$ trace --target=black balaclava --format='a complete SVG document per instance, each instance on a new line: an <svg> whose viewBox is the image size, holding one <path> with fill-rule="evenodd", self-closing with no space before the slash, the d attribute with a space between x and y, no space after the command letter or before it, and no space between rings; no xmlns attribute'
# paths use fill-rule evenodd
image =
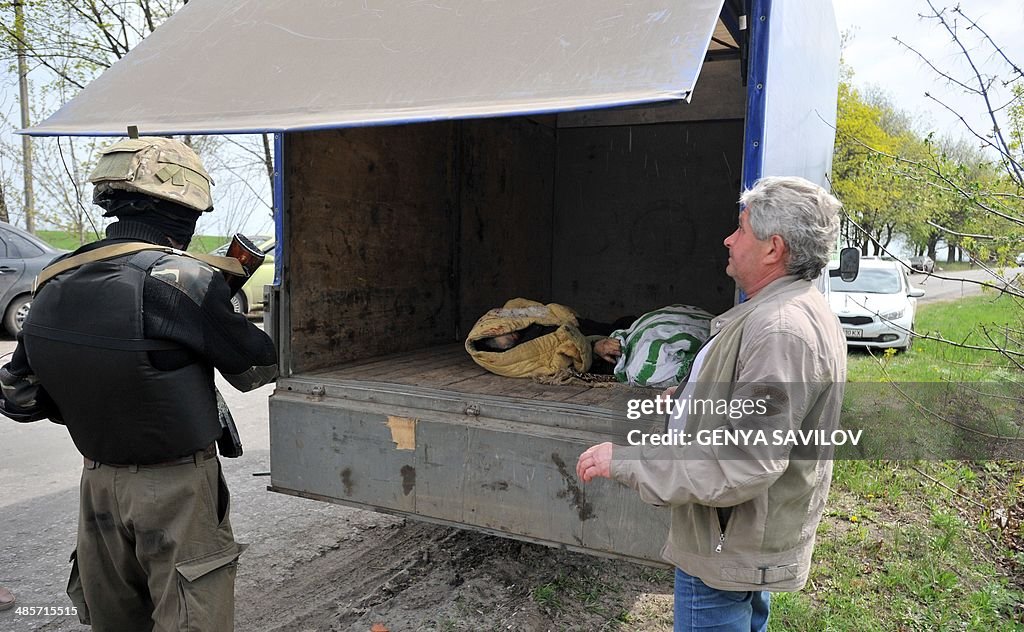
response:
<svg viewBox="0 0 1024 632"><path fill-rule="evenodd" d="M93 202L105 210L104 217L116 216L119 221L107 227L107 236L112 238L129 236L143 237L156 243L165 244L168 237L174 240L183 249L187 248L195 231L196 223L202 213L181 205L148 195L103 187L94 192Z"/></svg>

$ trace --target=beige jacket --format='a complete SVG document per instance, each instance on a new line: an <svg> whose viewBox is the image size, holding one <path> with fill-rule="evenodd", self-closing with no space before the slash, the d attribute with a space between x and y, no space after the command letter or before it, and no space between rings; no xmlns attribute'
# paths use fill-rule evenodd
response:
<svg viewBox="0 0 1024 632"><path fill-rule="evenodd" d="M716 411L690 413L684 428L692 443L682 446L614 446L611 468L613 478L637 490L646 503L671 506L672 516L668 542L662 552L665 559L713 587L724 590L794 591L803 587L808 576L816 529L822 515L832 474L832 448L818 445L791 447L774 442L776 430L837 430L846 376L846 344L841 328L823 295L809 282L788 275L771 283L748 302L738 305L712 321L712 342L697 376L693 400L765 400L764 414L755 413L736 419ZM699 445L696 435L714 429L764 431L769 445Z"/></svg>

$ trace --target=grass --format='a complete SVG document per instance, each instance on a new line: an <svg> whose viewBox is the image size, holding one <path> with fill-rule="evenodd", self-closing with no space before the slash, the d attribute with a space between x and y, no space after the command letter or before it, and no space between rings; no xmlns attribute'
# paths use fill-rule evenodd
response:
<svg viewBox="0 0 1024 632"><path fill-rule="evenodd" d="M835 462L833 485L825 518L821 521L810 582L805 592L774 595L772 630L800 631L823 630L1024 630L1024 461L881 461L847 460ZM981 410L990 425L1000 416L1021 430L1020 370L999 353L961 348L930 340L918 340L910 353L849 352L849 381L843 415L844 426L853 414L892 425L909 418L914 406L889 390L886 400L866 401L850 396L860 384L894 382L905 391L914 383L933 382L947 394L947 408L934 407L914 429L920 437L947 437L949 428L936 418L952 406ZM987 334L1005 344L1024 328L1024 305L1010 296L983 295L958 301L925 305L918 311L918 332L970 345L993 346ZM1004 384L1017 398L1004 400L945 389L950 382Z"/></svg>
<svg viewBox="0 0 1024 632"><path fill-rule="evenodd" d="M1010 580L1024 568L1011 547L1024 539L1024 529L1018 521L1012 530L995 528L989 519L1021 499L1020 483L1024 482L1024 462L989 462L985 464L842 461L835 463L834 481L826 516L820 525L810 581L804 592L773 595L772 631L848 630L1024 630L1024 587Z"/></svg>
<svg viewBox="0 0 1024 632"><path fill-rule="evenodd" d="M842 419L844 427L864 430L864 441L856 454L876 458L1005 458L1024 459L1024 440L1002 441L996 437L1024 437L1024 374L1003 354L969 347L992 347L994 343L1018 349L1024 315L1024 304L1011 296L982 295L965 299L922 306L917 315L917 331L927 337L956 341L961 347L929 339L918 339L907 353L850 351L848 359L848 381ZM841 450L840 454L851 455L855 452Z"/></svg>
<svg viewBox="0 0 1024 632"><path fill-rule="evenodd" d="M964 271L974 269L976 268L967 262L955 262L935 261L935 268L936 272L949 272Z"/></svg>
<svg viewBox="0 0 1024 632"><path fill-rule="evenodd" d="M56 248L72 251L84 243L96 241L95 235L90 231L84 236L84 240L80 241L78 237L64 231L48 230L39 230L36 234L42 240ZM195 235L187 250L191 252L207 253L227 242L229 237L207 235Z"/></svg>

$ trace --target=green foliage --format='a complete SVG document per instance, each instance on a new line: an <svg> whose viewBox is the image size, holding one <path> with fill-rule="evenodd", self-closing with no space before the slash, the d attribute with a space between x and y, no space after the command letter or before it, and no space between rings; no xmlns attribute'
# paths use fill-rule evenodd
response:
<svg viewBox="0 0 1024 632"><path fill-rule="evenodd" d="M190 252L209 253L229 241L229 237L209 235L197 235L193 237L188 249Z"/></svg>
<svg viewBox="0 0 1024 632"><path fill-rule="evenodd" d="M15 21L14 2L0 2L0 50L6 60L14 59L20 38L30 59L52 72L52 82L46 87L62 95L61 101L68 99L67 91L80 89L127 52L188 1L186 0L139 0L96 3L70 2L66 0L22 0L24 21L17 25Z"/></svg>
<svg viewBox="0 0 1024 632"><path fill-rule="evenodd" d="M96 241L96 237L90 234L83 240L64 231L48 230L39 230L36 235L41 239L53 247L71 251L86 243ZM229 237L213 235L195 235L188 248L189 252L208 253L227 242Z"/></svg>
<svg viewBox="0 0 1024 632"><path fill-rule="evenodd" d="M70 251L78 248L82 243L78 238L64 231L52 230L38 230L35 235L53 247ZM96 239L86 239L85 244Z"/></svg>
<svg viewBox="0 0 1024 632"><path fill-rule="evenodd" d="M1024 203L1019 175L1013 168L1013 160L992 160L971 143L936 138L931 134L922 134L913 127L908 116L879 91L863 94L851 85L852 70L846 69L838 91L837 133L833 165L833 189L844 203L847 214L864 232L850 225L843 227L848 243L859 246L864 254L879 254L895 234L903 234L918 251L938 259L937 247L940 239L986 261L991 257L1005 263L1024 248L1024 225L1009 218L1024 218ZM1015 158L1019 163L1021 130L1024 125L1024 90L1019 83L1014 89L1015 104L1009 107L1011 145L1017 148Z"/></svg>
<svg viewBox="0 0 1024 632"><path fill-rule="evenodd" d="M905 234L918 244L926 242L936 231L926 221L935 218L943 207L943 201L917 178L908 177L896 155L911 160L926 160L929 152L926 142L913 129L908 116L891 103L883 93L864 95L845 82L839 89L836 151L833 165L835 190L844 202L848 215L865 233L848 226L846 232L850 242L860 246L863 254L881 254L881 247L887 247L895 234Z"/></svg>
<svg viewBox="0 0 1024 632"><path fill-rule="evenodd" d="M770 630L782 632L832 630L838 631L967 630L1024 630L1024 614L1016 607L1024 598L1022 587L1011 581L1014 571L1002 562L1010 552L983 531L973 519L1013 502L1013 481L1024 475L1024 465L1018 462L962 463L958 462L912 463L877 461L837 461L826 515L819 527L810 580L804 592L773 594Z"/></svg>

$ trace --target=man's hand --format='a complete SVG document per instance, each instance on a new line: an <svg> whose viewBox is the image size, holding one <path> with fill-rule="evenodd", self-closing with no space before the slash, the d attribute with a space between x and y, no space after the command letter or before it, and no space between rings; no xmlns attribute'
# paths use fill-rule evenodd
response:
<svg viewBox="0 0 1024 632"><path fill-rule="evenodd" d="M594 343L593 349L595 354L610 364L616 364L618 359L621 355L621 344L617 339L611 338L602 338Z"/></svg>
<svg viewBox="0 0 1024 632"><path fill-rule="evenodd" d="M584 482L589 482L596 477L600 477L611 478L610 466L613 448L613 444L609 442L605 442L591 447L581 454L576 465L576 472L579 479Z"/></svg>

